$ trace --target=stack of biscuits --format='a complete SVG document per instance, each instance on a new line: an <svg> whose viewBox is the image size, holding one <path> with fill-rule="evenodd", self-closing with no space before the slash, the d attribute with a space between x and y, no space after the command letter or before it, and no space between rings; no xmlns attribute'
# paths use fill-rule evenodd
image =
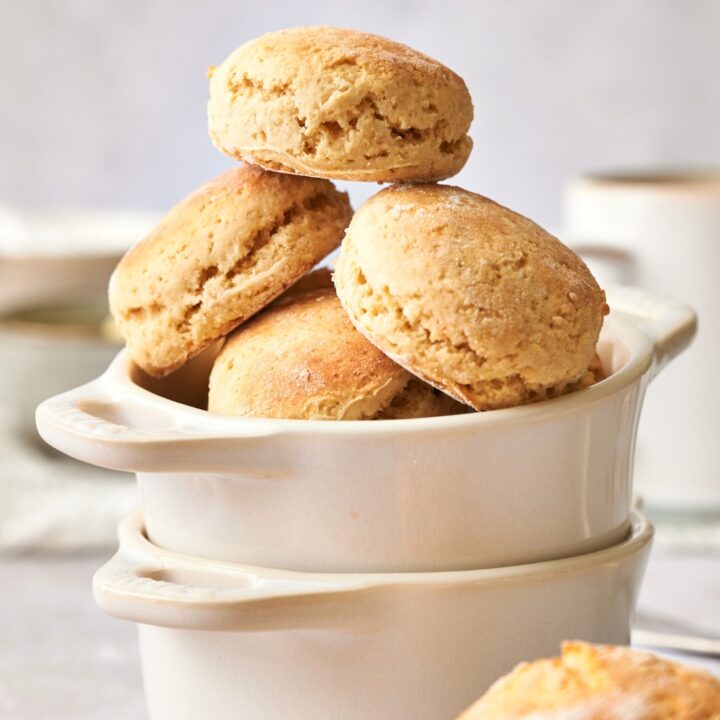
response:
<svg viewBox="0 0 720 720"><path fill-rule="evenodd" d="M157 228L122 259L110 282L110 307L134 362L151 376L164 377L224 339L210 376L208 410L225 415L339 420L411 418L497 409L537 401L588 386L603 375L594 351L607 307L604 294L579 257L532 221L480 195L436 182L455 175L466 163L473 144L467 134L474 112L464 80L440 63L401 44L366 33L315 26L275 32L245 44L210 72L209 129L215 147L242 163L203 186L173 208ZM331 180L394 183L367 200L353 216L347 195L337 190ZM312 269L340 245L335 275Z"/></svg>

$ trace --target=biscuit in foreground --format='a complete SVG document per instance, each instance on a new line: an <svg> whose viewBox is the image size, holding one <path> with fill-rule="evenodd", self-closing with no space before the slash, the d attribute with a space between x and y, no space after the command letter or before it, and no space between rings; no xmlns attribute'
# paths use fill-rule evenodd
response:
<svg viewBox="0 0 720 720"><path fill-rule="evenodd" d="M208 410L219 414L248 417L335 420L362 420L419 417L464 412L464 406L415 378L385 355L353 328L332 289L321 288L288 295L239 329L229 338L215 362L210 378Z"/></svg>
<svg viewBox="0 0 720 720"><path fill-rule="evenodd" d="M173 208L154 231L129 251L116 268L110 283L110 308L135 363L152 376L161 377L176 369L268 304L336 247L352 214L348 199L328 181L270 173L256 167L244 165L227 172L204 185Z"/></svg>
<svg viewBox="0 0 720 720"><path fill-rule="evenodd" d="M301 27L270 33L239 47L219 67L212 69L208 110L210 137L218 149L228 155L272 170L326 178L385 182L438 180L454 175L464 166L473 144L467 134L473 115L472 103L464 80L440 63L408 47L376 35L331 27Z"/></svg>
<svg viewBox="0 0 720 720"><path fill-rule="evenodd" d="M605 295L581 259L547 232L528 219L477 194L446 185L400 185L383 190L371 198L356 212L343 240L334 278L339 298L356 328L389 356L417 376L478 410L509 407L556 396L577 388L593 358L606 307Z"/></svg>
<svg viewBox="0 0 720 720"><path fill-rule="evenodd" d="M707 673L662 659L653 655L618 646L595 646L580 642L563 643L561 657L520 664L510 673L496 682L481 699L461 715L458 720L717 720L720 716L720 681Z"/></svg>

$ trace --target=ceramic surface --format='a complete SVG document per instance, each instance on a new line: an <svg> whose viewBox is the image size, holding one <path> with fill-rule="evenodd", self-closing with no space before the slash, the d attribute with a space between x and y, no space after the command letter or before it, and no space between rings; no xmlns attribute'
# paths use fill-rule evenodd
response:
<svg viewBox="0 0 720 720"><path fill-rule="evenodd" d="M124 352L98 381L41 404L37 416L41 434L53 446L84 461L138 473L149 537L161 547L207 557L309 571L366 572L445 570L500 566L574 555L613 545L626 534L630 509L633 450L639 411L646 385L659 369L688 344L694 331L694 314L685 306L626 288L610 297L613 310L603 332L599 350L612 376L592 388L531 406L449 417L367 422L238 419L217 416L169 400L181 391L204 386L210 360L206 357L149 389Z"/></svg>
<svg viewBox="0 0 720 720"><path fill-rule="evenodd" d="M9 417L10 425L26 440L41 444L37 436L34 417L37 405L45 398L91 380L110 363L120 347L119 343L101 336L99 330L96 334L76 332L69 328L32 323L10 323L0 316L0 406ZM8 308L0 304L0 315Z"/></svg>
<svg viewBox="0 0 720 720"><path fill-rule="evenodd" d="M115 616L140 623L143 673L151 720L236 720L239 710L247 720L283 717L313 720L318 718L435 720L454 717L479 696L492 681L522 660L555 654L562 639L579 638L596 642L627 643L629 624L650 547L652 528L639 514L632 515L630 534L623 542L597 553L530 565L476 571L391 574L308 574L209 561L160 550L145 539L139 512L121 525L119 554L94 576L94 593L100 608Z"/></svg>
<svg viewBox="0 0 720 720"><path fill-rule="evenodd" d="M124 252L151 229L156 217L147 214L85 210L23 210L0 205L0 412L7 409L13 426L27 439L37 441L33 412L41 400L97 377L118 351L119 344L87 328L73 327L71 321L63 322L61 309L65 307L68 315L77 315L77 308L86 307L107 313L107 285L112 271ZM11 317L16 311L40 308L55 308L57 315L52 322L19 322Z"/></svg>
<svg viewBox="0 0 720 720"><path fill-rule="evenodd" d="M717 430L720 425L720 385L714 380L720 348L720 285L717 281L717 269L720 265L720 172L600 176L577 179L568 186L565 198L565 240L574 243L602 282L632 284L689 301L698 312L701 327L693 347L670 372L661 378L649 398L639 432L636 475L639 489L649 506L676 510L720 510L720 477L717 453Z"/></svg>

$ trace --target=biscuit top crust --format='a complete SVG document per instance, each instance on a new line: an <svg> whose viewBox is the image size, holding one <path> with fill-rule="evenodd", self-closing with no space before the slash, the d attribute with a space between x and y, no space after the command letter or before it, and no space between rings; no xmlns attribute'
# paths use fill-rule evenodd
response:
<svg viewBox="0 0 720 720"><path fill-rule="evenodd" d="M345 194L338 192L330 182L314 178L292 177L267 171L253 165L242 163L207 182L174 206L152 232L129 250L119 263L114 281L118 290L125 285L123 272L133 268L144 272L156 263L165 264L172 260L183 261L178 269L186 269L186 264L195 265L197 261L216 252L220 254L231 245L235 255L247 255L253 250L257 232L284 221L291 222L294 217L285 215L295 204L318 205L325 203L337 206L340 224L348 222L352 214ZM185 280L180 273L176 273L177 283ZM161 278L162 283L170 283L173 278ZM192 245L187 245L190 239L197 241ZM128 281L134 287L137 282Z"/></svg>
<svg viewBox="0 0 720 720"><path fill-rule="evenodd" d="M530 220L480 195L447 185L395 185L371 197L356 213L345 235L335 277L339 296L357 327L392 357L414 373L479 409L508 406L543 398L543 388L560 388L578 381L592 360L606 307L604 294L580 257Z"/></svg>
<svg viewBox="0 0 720 720"><path fill-rule="evenodd" d="M473 113L470 95L462 78L438 62L406 46L373 34L328 27L303 27L274 32L251 41L234 51L211 75L209 112L210 134L217 147L233 157L242 157L281 171L360 179L395 179L435 179L456 173L468 157L472 143L467 136Z"/></svg>
<svg viewBox="0 0 720 720"><path fill-rule="evenodd" d="M151 233L131 249L119 263L111 279L109 291L110 308L136 363L149 373L159 377L171 372L272 300L338 245L352 212L346 195L337 191L330 181L268 172L257 167L243 164L214 178L177 204Z"/></svg>
<svg viewBox="0 0 720 720"><path fill-rule="evenodd" d="M431 80L465 89L465 84L462 78L441 63L426 55L405 45L379 35L348 29L323 26L306 26L286 29L269 33L247 43L237 50L236 54L242 54L248 63L247 68L249 72L271 79L279 74L278 69L285 68L301 77L308 74L308 62L312 65L320 64L330 68L354 64L373 73L391 74L396 76L400 73L414 80Z"/></svg>
<svg viewBox="0 0 720 720"><path fill-rule="evenodd" d="M412 378L409 374L370 343L353 328L332 289L321 288L289 294L240 329L229 338L217 359L211 375L209 411L221 414L245 416L317 419L370 419L391 402Z"/></svg>
<svg viewBox="0 0 720 720"><path fill-rule="evenodd" d="M520 664L510 673L496 682L478 702L460 716L459 720L595 720L716 720L720 717L720 681L707 673L662 659L651 654L617 646L596 646L577 641L563 643L561 657Z"/></svg>

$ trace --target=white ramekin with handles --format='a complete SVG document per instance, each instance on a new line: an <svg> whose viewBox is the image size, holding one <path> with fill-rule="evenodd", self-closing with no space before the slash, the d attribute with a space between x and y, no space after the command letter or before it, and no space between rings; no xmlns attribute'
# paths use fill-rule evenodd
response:
<svg viewBox="0 0 720 720"><path fill-rule="evenodd" d="M433 720L454 718L496 679L520 661L556 654L560 641L570 638L607 643L628 643L630 621L651 543L652 527L638 514L632 516L628 537L613 547L592 554L522 566L454 572L389 574L309 574L222 563L160 550L145 539L140 512L121 524L119 553L94 576L94 593L99 606L109 614L139 623L144 681L151 720L265 720L269 718L368 720Z"/></svg>
<svg viewBox="0 0 720 720"><path fill-rule="evenodd" d="M204 390L209 364L207 357L147 389L146 382L123 352L99 380L41 404L36 415L40 432L49 444L81 460L106 467L137 472L149 538L162 548L222 560L313 572L398 572L469 569L532 562L588 552L617 543L627 532L632 492L631 474L636 427L646 385L668 361L688 345L695 329L695 315L686 306L632 289L622 289L608 298L613 311L606 321L599 349L610 377L591 388L532 406L438 418L365 422L242 419L217 416L162 397L192 388Z"/></svg>

